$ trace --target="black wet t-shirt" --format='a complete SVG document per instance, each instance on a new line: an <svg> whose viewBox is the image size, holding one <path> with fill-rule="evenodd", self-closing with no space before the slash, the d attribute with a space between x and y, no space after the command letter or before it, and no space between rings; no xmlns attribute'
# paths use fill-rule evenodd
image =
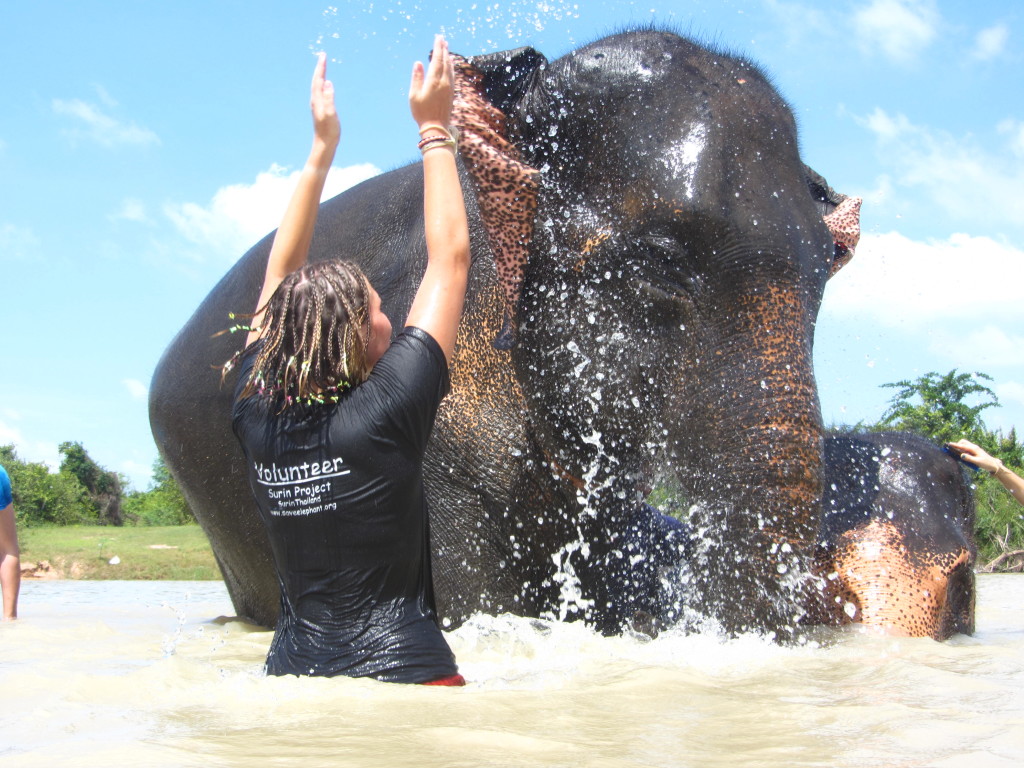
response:
<svg viewBox="0 0 1024 768"><path fill-rule="evenodd" d="M408 327L394 340L364 383L343 394L336 404L292 406L278 413L281 405L258 396L237 398L252 370L258 346L254 344L243 357L233 413L233 427L247 457L249 480L270 538L281 589L281 612L265 666L269 674L370 676L387 682L422 683L458 673L454 658L438 626L431 579L427 507L422 478L422 459L437 409L449 386L447 363L438 343L422 329Z"/></svg>

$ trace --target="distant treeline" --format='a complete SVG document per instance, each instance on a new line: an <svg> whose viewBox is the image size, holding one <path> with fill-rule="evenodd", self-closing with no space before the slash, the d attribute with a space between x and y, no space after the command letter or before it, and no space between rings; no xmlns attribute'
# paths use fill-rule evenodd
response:
<svg viewBox="0 0 1024 768"><path fill-rule="evenodd" d="M21 461L12 446L0 446L0 462L11 476L18 524L24 526L84 524L111 525L178 525L196 522L179 488L160 458L153 465L153 480L148 491L124 493L128 483L122 477L97 465L79 442L65 442L59 447L63 460L56 474L42 464ZM862 431L909 430L941 444L967 438L1001 460L1011 470L1024 476L1024 449L1013 428L1006 434L986 427L981 412L999 405L996 395L984 382L992 380L985 373L961 373L954 369L947 374L929 373L913 381L908 380L882 385L898 390L878 422L831 428ZM972 474L977 510L976 537L982 566L1024 549L1024 508L987 472ZM686 508L677 491L661 486L653 494L671 507ZM1001 567L1017 570L1023 558L1000 559Z"/></svg>
<svg viewBox="0 0 1024 768"><path fill-rule="evenodd" d="M0 446L0 461L10 476L18 527L33 527L49 525L180 525L196 522L178 486L161 460L154 462L152 483L147 491L124 491L129 486L125 478L96 464L81 444L76 442L64 442L59 447L62 461L58 472L51 472L45 464L20 460L13 445Z"/></svg>

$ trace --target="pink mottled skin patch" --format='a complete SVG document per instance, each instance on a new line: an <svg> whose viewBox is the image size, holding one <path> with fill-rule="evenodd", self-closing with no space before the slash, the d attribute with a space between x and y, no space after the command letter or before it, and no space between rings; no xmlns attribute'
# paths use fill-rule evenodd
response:
<svg viewBox="0 0 1024 768"><path fill-rule="evenodd" d="M833 212L823 217L826 224L833 237L836 247L836 254L831 268L829 277L833 276L853 258L860 236L860 226L859 215L862 202L862 197L846 197L836 208Z"/></svg>
<svg viewBox="0 0 1024 768"><path fill-rule="evenodd" d="M464 58L454 55L456 72L456 94L452 120L459 130L459 151L473 180L481 216L493 255L506 303L504 328L494 344L500 348L509 348L514 342L516 311L533 231L539 185L539 171L524 163L518 150L507 138L506 116L489 102L483 93L483 75Z"/></svg>

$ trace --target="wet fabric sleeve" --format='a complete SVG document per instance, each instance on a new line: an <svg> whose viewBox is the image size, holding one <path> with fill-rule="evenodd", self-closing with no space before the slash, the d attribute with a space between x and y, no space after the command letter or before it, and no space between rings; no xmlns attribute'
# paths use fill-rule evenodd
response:
<svg viewBox="0 0 1024 768"><path fill-rule="evenodd" d="M371 372L375 392L381 393L378 403L383 418L387 420L395 434L403 435L417 455L423 456L440 402L450 389L449 373L446 358L438 343L426 331L409 325L396 338L389 349Z"/></svg>

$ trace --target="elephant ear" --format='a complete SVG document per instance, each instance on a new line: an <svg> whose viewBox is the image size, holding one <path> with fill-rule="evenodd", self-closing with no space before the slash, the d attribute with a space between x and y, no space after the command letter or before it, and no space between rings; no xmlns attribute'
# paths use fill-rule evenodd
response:
<svg viewBox="0 0 1024 768"><path fill-rule="evenodd" d="M531 47L523 47L517 49L475 56L469 59L472 66L482 73L484 92L489 102L511 119L516 120L531 110L535 102L543 93L541 80L548 63L545 56Z"/></svg>
<svg viewBox="0 0 1024 768"><path fill-rule="evenodd" d="M832 235L834 243L834 254L828 278L833 276L853 258L860 236L860 224L859 217L862 199L858 197L850 197L837 192L828 185L825 179L809 167L804 165L808 188L812 196L819 204L823 219Z"/></svg>
<svg viewBox="0 0 1024 768"><path fill-rule="evenodd" d="M518 324L517 311L529 248L533 235L540 179L540 172L528 164L510 138L512 123L518 123L524 105L535 91L538 74L546 64L546 58L531 48L520 49L470 58L455 55L456 91L452 119L459 132L459 151L471 177L482 220L493 256L505 303L502 329L492 344L499 349L508 349L515 345Z"/></svg>

